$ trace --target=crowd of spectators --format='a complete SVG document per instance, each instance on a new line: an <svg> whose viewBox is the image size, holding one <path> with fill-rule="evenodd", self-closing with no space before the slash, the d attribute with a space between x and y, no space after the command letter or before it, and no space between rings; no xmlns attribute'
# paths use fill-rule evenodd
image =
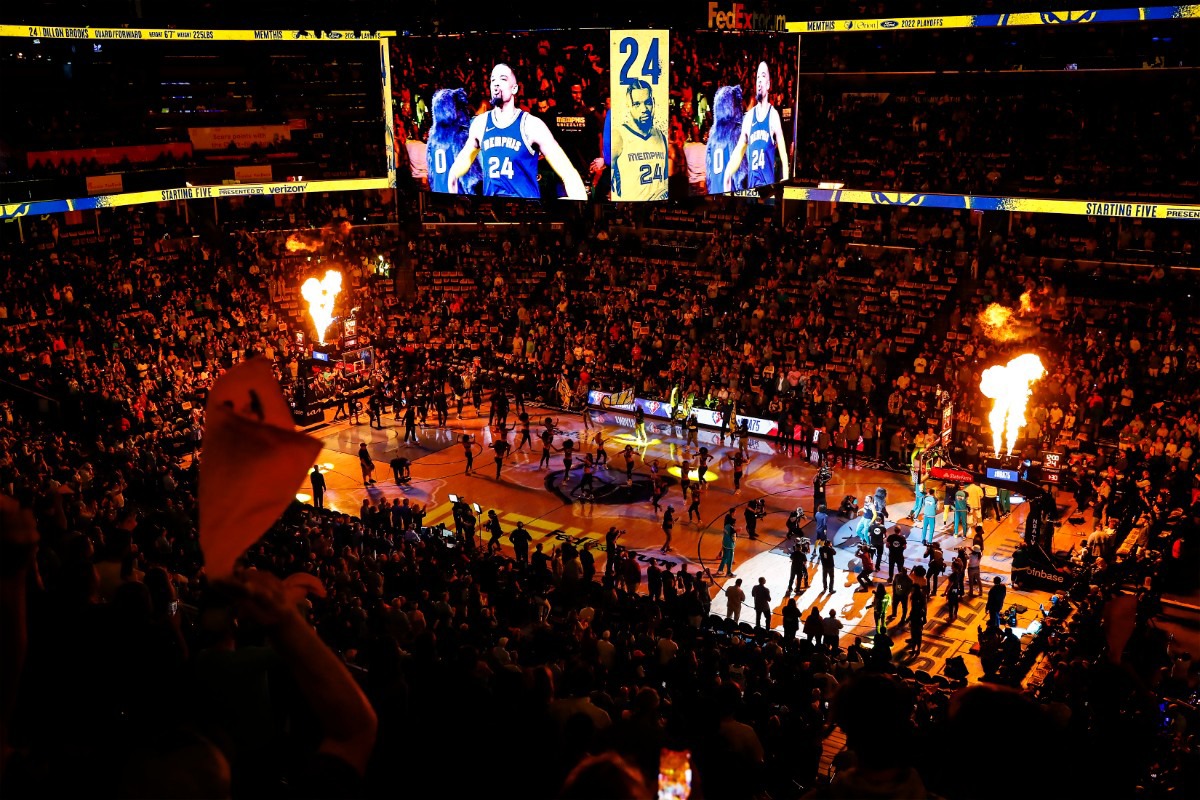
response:
<svg viewBox="0 0 1200 800"><path fill-rule="evenodd" d="M1200 178L1184 154L1197 149L1193 76L1156 73L1153 81L1138 73L1115 78L1108 72L1025 75L905 77L903 84L886 76L850 82L839 78L807 83L802 97L798 178L803 182L838 181L850 188L1078 198L1109 197L1194 199Z"/></svg>
<svg viewBox="0 0 1200 800"><path fill-rule="evenodd" d="M578 390L631 388L664 400L674 389L703 402L833 433L900 460L936 414L938 388L957 402L959 442L982 441L979 370L1025 348L1041 353L1049 374L1036 385L1024 445L1056 444L1077 457L1079 502L1114 529L1148 518L1147 547L1174 516L1194 519L1197 362L1187 274L1162 269L1187 256L1188 230L1096 220L1090 233L1038 217L1014 219L1012 232L965 213L842 205L780 227L767 209L715 201L702 210L602 209L590 225L441 228L403 243L388 229L349 230L331 222L372 213L374 199L348 196L265 209L253 227L231 210L224 229L186 222L170 208L106 211L102 236L36 224L29 246L4 248L10 290L0 302L0 363L23 399L34 391L65 409L54 423L17 398L0 417L0 490L34 509L41 545L4 540L21 559L5 559L6 600L29 585L29 658L6 737L16 748L2 779L16 791L159 795L187 780L214 793L383 794L398 789L469 795L504 788L525 797L580 796L587 781L630 779L609 796L648 796L656 782L659 748L690 749L706 797L794 796L817 785L822 739L835 722L848 738L829 796L1003 796L1029 789L1030 772L1004 765L981 770L944 754L962 741L1003 758L1016 740L1055 748L1055 758L1103 758L1108 770L1054 772L1045 790L1131 794L1138 783L1163 791L1193 779L1196 671L1141 617L1125 671L1105 660L1104 590L1079 594L1074 617L1047 644L1051 670L1036 696L977 685L960 695L898 675L886 646L735 631L707 618L709 586L693 573L660 577L662 591L646 592L637 563L609 547L606 572L591 552L568 544L519 560L475 545L466 534L422 529L419 512L400 506L355 517L294 505L245 559L261 575L311 574L321 582L301 628L262 576L224 587L207 583L196 536L196 446L206 388L221 371L252 353L272 358L285 385L302 369L285 301L300 277L323 267L318 254L287 254L288 226L303 227L352 272L352 303L386 379L446 391L465 375L488 388L518 382L530 398L554 399L561 377ZM1027 291L1035 308L1011 326L1025 341L1001 342L974 321L992 301L1016 309ZM415 279L374 275L368 265L381 250ZM1193 527L1176 525L1181 550L1195 547ZM1148 259L1136 278L1111 261ZM1109 263L1070 253L1073 238Z"/></svg>

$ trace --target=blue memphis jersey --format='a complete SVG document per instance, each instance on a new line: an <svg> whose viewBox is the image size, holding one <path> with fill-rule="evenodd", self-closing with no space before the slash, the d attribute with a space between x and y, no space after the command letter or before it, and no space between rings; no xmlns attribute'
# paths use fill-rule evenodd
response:
<svg viewBox="0 0 1200 800"><path fill-rule="evenodd" d="M483 195L488 196L500 196L538 199L540 195L537 181L538 155L525 141L522 128L525 112L519 110L512 122L503 127L495 125L493 112L488 111L479 156L483 174Z"/></svg>
<svg viewBox="0 0 1200 800"><path fill-rule="evenodd" d="M427 152L427 160L430 188L432 192L443 193L449 193L448 179L450 167L457 155L450 141L445 143L428 147Z"/></svg>
<svg viewBox="0 0 1200 800"><path fill-rule="evenodd" d="M736 142L723 146L711 141L706 148L706 185L708 194L719 194L724 192L724 175ZM741 185L737 175L735 175L731 185L731 191L739 191L747 187Z"/></svg>
<svg viewBox="0 0 1200 800"><path fill-rule="evenodd" d="M773 108L767 104L765 118L761 121L757 117L758 106L747 112L751 117L747 155L749 163L748 188L773 184L776 180L775 168L776 148L770 125Z"/></svg>
<svg viewBox="0 0 1200 800"><path fill-rule="evenodd" d="M628 201L647 201L668 199L668 144L665 134L656 128L645 134L630 125L623 125L619 131L620 139L620 149L613 157L613 200Z"/></svg>

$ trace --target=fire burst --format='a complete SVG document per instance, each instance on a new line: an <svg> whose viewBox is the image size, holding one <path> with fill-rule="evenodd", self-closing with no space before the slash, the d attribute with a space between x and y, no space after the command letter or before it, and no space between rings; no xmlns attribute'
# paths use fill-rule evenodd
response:
<svg viewBox="0 0 1200 800"><path fill-rule="evenodd" d="M308 241L295 234L291 234L286 241L285 246L288 251L293 253L301 251L308 252L315 252L321 249L323 245L323 241L319 240L315 241Z"/></svg>
<svg viewBox="0 0 1200 800"><path fill-rule="evenodd" d="M980 387L981 393L995 401L989 417L993 438L994 454L1000 456L1003 433L1008 455L1012 453L1020 429L1025 423L1025 412L1028 399L1031 393L1030 385L1046 373L1039 356L1032 354L1022 354L1005 365L992 366L983 372Z"/></svg>
<svg viewBox="0 0 1200 800"><path fill-rule="evenodd" d="M326 272L322 279L310 278L302 285L301 294L309 306L309 313L313 320L321 344L325 343L324 336L333 319L333 311L335 300L341 289L342 277L340 273L331 270Z"/></svg>

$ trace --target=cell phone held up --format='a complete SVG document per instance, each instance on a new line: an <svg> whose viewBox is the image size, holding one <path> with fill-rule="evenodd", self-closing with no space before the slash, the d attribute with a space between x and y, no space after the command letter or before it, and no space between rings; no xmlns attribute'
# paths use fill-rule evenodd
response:
<svg viewBox="0 0 1200 800"><path fill-rule="evenodd" d="M663 748L660 753L660 765L657 796L658 800L687 800L691 796L693 775L690 750L683 750L679 751Z"/></svg>

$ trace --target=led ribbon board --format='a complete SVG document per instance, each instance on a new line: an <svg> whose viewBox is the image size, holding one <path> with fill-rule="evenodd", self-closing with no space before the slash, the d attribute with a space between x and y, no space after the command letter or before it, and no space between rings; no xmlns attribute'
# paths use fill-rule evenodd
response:
<svg viewBox="0 0 1200 800"><path fill-rule="evenodd" d="M36 201L0 205L0 220L29 216L120 207L140 204L184 200L214 199L253 195L280 195L379 189L390 188L388 177L380 178L321 180L295 182L201 186L147 191L71 199Z"/></svg>
<svg viewBox="0 0 1200 800"><path fill-rule="evenodd" d="M1112 23L1190 19L1200 18L1200 5L1168 6L1089 10L1024 12L1025 13L889 18L787 22L787 31L797 33L847 33L881 31L927 30Z"/></svg>
<svg viewBox="0 0 1200 800"><path fill-rule="evenodd" d="M396 31L335 30L330 31L269 29L255 30L101 28L56 26L0 25L0 37L92 40L101 42L123 40L198 42L229 41L342 41L352 42L378 40L396 36Z"/></svg>
<svg viewBox="0 0 1200 800"><path fill-rule="evenodd" d="M874 191L815 189L789 186L784 188L784 198L790 200L968 210L978 211L1029 212L1102 217L1122 217L1144 219L1164 219L1200 221L1200 205L1104 200L1065 200L1044 198L1008 197Z"/></svg>

